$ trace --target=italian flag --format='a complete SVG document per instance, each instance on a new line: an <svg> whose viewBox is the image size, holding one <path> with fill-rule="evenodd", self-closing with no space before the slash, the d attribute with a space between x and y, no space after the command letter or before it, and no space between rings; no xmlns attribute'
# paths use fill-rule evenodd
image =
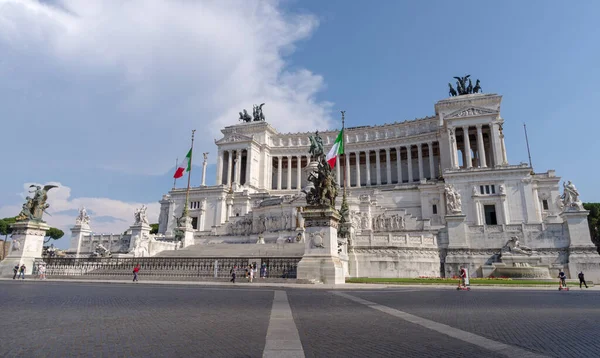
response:
<svg viewBox="0 0 600 358"><path fill-rule="evenodd" d="M343 128L339 133L332 147L329 151L326 156L326 160L330 167L334 168L338 155L344 154L343 133Z"/></svg>
<svg viewBox="0 0 600 358"><path fill-rule="evenodd" d="M191 163L192 149L190 149L185 158L179 165L173 177L176 179L181 178L184 174L185 172L189 172L191 169Z"/></svg>

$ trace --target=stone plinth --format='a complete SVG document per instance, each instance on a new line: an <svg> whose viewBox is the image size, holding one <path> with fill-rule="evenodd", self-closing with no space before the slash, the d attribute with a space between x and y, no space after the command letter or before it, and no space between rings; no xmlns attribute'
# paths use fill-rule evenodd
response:
<svg viewBox="0 0 600 358"><path fill-rule="evenodd" d="M81 250L82 241L84 236L89 235L93 232L92 231L88 224L76 224L71 230L71 237L70 246L66 253L74 254L79 257Z"/></svg>
<svg viewBox="0 0 600 358"><path fill-rule="evenodd" d="M343 266L338 253L338 242L337 233L340 217L335 209L328 207L307 207L303 214L306 226L305 239L305 251L302 260L299 262L297 270L297 278L312 281L322 282L328 284L341 284L345 283L345 278L343 270Z"/></svg>
<svg viewBox="0 0 600 358"><path fill-rule="evenodd" d="M180 227L179 225L176 230L180 230L183 234L183 236L181 239L181 247L184 248L190 246L194 244L194 234L192 224L192 218L188 216L186 216L181 219Z"/></svg>
<svg viewBox="0 0 600 358"><path fill-rule="evenodd" d="M32 272L34 261L42 257L42 253L45 234L49 227L45 222L25 221L23 222L18 222L12 225L13 232L11 236L12 240L12 244L9 250L9 255L0 264L0 276L4 277L13 275L13 267L18 264L26 266L25 274L30 275Z"/></svg>
<svg viewBox="0 0 600 358"><path fill-rule="evenodd" d="M469 248L468 235L467 231L468 227L465 221L466 217L465 215L446 215L445 217L449 240L448 245L448 249L455 248Z"/></svg>
<svg viewBox="0 0 600 358"><path fill-rule="evenodd" d="M587 219L589 212L584 210L582 211L566 211L560 214L561 217L568 230L570 241L570 247L596 247L591 240L591 238Z"/></svg>
<svg viewBox="0 0 600 358"><path fill-rule="evenodd" d="M130 227L131 235L131 237L129 251L133 251L135 243L135 238L137 237L142 238L147 235L148 237L152 228L147 224L143 223L138 223L140 224L135 224Z"/></svg>

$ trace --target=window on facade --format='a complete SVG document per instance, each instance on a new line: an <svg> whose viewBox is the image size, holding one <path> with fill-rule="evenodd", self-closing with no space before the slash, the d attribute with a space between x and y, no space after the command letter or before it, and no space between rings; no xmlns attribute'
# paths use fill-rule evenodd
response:
<svg viewBox="0 0 600 358"><path fill-rule="evenodd" d="M549 207L548 202L545 198L542 202L543 206L543 210L547 211L548 209L549 211Z"/></svg>
<svg viewBox="0 0 600 358"><path fill-rule="evenodd" d="M192 217L192 226L194 230L197 230L198 228L198 217Z"/></svg>
<svg viewBox="0 0 600 358"><path fill-rule="evenodd" d="M484 205L485 221L487 226L488 225L497 225L497 222L496 209L495 205Z"/></svg>
<svg viewBox="0 0 600 358"><path fill-rule="evenodd" d="M481 195L486 195L495 194L495 185L480 185L480 191Z"/></svg>
<svg viewBox="0 0 600 358"><path fill-rule="evenodd" d="M432 207L432 211L435 216L437 213L437 205L434 204Z"/></svg>

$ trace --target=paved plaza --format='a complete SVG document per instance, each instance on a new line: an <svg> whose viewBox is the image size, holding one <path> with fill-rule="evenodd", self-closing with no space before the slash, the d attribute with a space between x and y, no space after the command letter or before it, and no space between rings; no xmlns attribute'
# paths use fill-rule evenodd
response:
<svg viewBox="0 0 600 358"><path fill-rule="evenodd" d="M252 357L399 357L590 357L599 355L600 310L597 306L600 292L595 290L562 292L551 290L474 289L469 292L459 292L450 287L403 287L383 289L306 289L273 287L168 285L59 282L19 281L0 281L1 320L3 328L0 357Z"/></svg>

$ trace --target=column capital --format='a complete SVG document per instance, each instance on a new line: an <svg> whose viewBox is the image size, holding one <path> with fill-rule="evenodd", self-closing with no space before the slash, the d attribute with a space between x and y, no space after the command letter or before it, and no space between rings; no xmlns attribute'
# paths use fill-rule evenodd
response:
<svg viewBox="0 0 600 358"><path fill-rule="evenodd" d="M429 147L432 147L433 143L433 141L428 141L427 144Z"/></svg>
<svg viewBox="0 0 600 358"><path fill-rule="evenodd" d="M483 124L477 124L475 125L478 131L482 130L482 128Z"/></svg>

